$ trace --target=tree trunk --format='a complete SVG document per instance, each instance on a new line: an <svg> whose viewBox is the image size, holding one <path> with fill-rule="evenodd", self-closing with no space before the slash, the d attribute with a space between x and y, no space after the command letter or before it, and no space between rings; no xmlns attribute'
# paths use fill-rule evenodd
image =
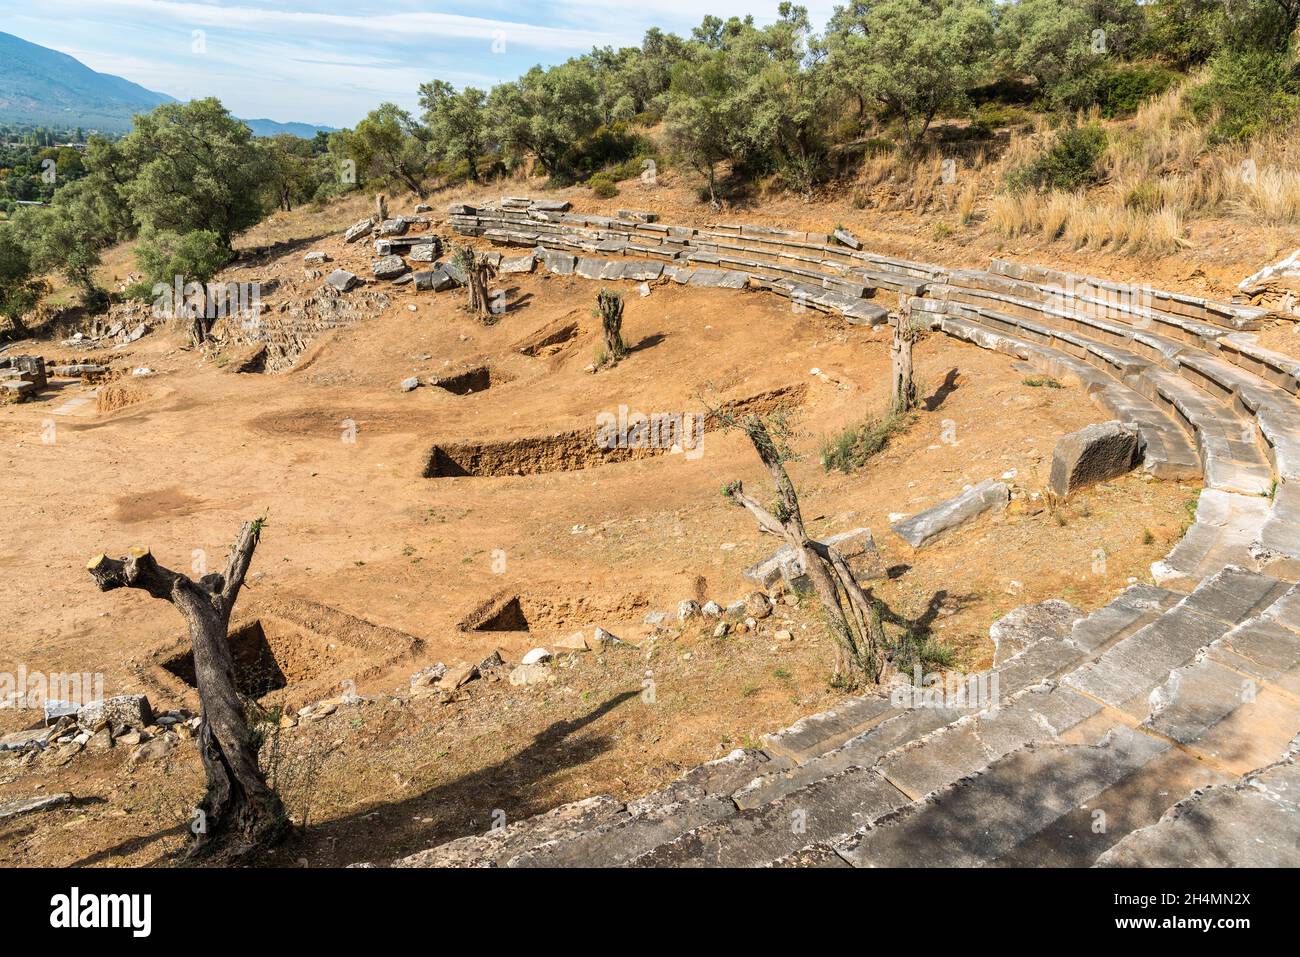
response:
<svg viewBox="0 0 1300 957"><path fill-rule="evenodd" d="M386 198L384 194L376 194L376 215L380 223L384 222L389 218Z"/></svg>
<svg viewBox="0 0 1300 957"><path fill-rule="evenodd" d="M605 353L610 363L616 363L627 354L627 349L621 337L621 324L624 305L620 295L602 289L597 296L597 309L601 317Z"/></svg>
<svg viewBox="0 0 1300 957"><path fill-rule="evenodd" d="M913 369L913 347L916 337L916 331L912 319L910 301L905 293L900 293L898 314L896 319L890 353L891 357L891 386L890 413L896 415L908 412L917 407L918 401Z"/></svg>
<svg viewBox="0 0 1300 957"><path fill-rule="evenodd" d="M258 738L246 721L244 705L236 686L233 661L227 638L230 616L260 536L262 520L244 523L230 554L225 574L209 574L197 581L158 565L148 549L136 547L120 561L101 554L90 561L86 568L102 592L124 587L140 589L153 596L171 602L188 624L202 715L198 743L208 787L196 813L189 853L191 857L212 855L229 864L280 840L288 825L282 804L266 782L258 761Z"/></svg>
<svg viewBox="0 0 1300 957"><path fill-rule="evenodd" d="M743 427L776 485L778 514L774 515L745 493L739 482L729 487L729 494L755 517L761 529L782 538L791 548L801 553L836 644L834 675L837 681L855 684L861 679L877 685L885 675L885 634L873 600L856 581L847 563L835 549L808 537L802 519L796 491L784 467L781 455L761 419L753 417L746 420Z"/></svg>
<svg viewBox="0 0 1300 957"><path fill-rule="evenodd" d="M490 279L495 276L495 268L483 258L474 257L470 259L467 270L467 284L469 292L469 308L477 317L484 318L492 316L488 285Z"/></svg>

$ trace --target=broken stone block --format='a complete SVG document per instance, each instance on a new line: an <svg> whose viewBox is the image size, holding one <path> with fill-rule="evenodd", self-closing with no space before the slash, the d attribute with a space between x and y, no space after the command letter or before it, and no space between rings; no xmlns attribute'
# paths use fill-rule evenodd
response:
<svg viewBox="0 0 1300 957"><path fill-rule="evenodd" d="M943 502L910 518L891 525L892 530L911 545L917 548L924 546L945 532L969 521L989 510L1005 508L1010 498L1010 488L1004 483L992 480L986 480L954 497Z"/></svg>
<svg viewBox="0 0 1300 957"><path fill-rule="evenodd" d="M335 269L325 280L326 284L340 292L347 292L359 283L360 281L356 275L344 269Z"/></svg>
<svg viewBox="0 0 1300 957"><path fill-rule="evenodd" d="M558 640L551 645L552 649L563 651L576 651L580 652L588 650L588 642L583 632L579 631L567 637Z"/></svg>
<svg viewBox="0 0 1300 957"><path fill-rule="evenodd" d="M448 214L458 216L473 216L477 215L477 208L468 205L458 203L448 205Z"/></svg>
<svg viewBox="0 0 1300 957"><path fill-rule="evenodd" d="M344 239L345 243L351 243L369 234L373 228L375 221L371 218L367 218L356 223L347 230L344 235Z"/></svg>
<svg viewBox="0 0 1300 957"><path fill-rule="evenodd" d="M400 236L406 233L409 225L405 218L396 218L383 221L379 227L379 233L380 237Z"/></svg>
<svg viewBox="0 0 1300 957"><path fill-rule="evenodd" d="M629 209L621 209L616 212L619 219L647 223L657 222L659 218L658 214L650 211Z"/></svg>
<svg viewBox="0 0 1300 957"><path fill-rule="evenodd" d="M538 199L531 202L530 209L539 211L550 212L568 212L571 208L571 204L567 201Z"/></svg>
<svg viewBox="0 0 1300 957"><path fill-rule="evenodd" d="M116 696L86 704L78 711L77 722L80 727L94 732L105 720L114 730L128 728L141 729L152 723L153 714L148 698L140 693Z"/></svg>
<svg viewBox="0 0 1300 957"><path fill-rule="evenodd" d="M683 622L692 617L700 613L700 607L699 603L693 600L684 600L678 603L677 614L678 620Z"/></svg>
<svg viewBox="0 0 1300 957"><path fill-rule="evenodd" d="M63 792L46 795L41 795L4 801L0 803L0 821L29 813L46 810L68 804L73 800L70 793Z"/></svg>
<svg viewBox="0 0 1300 957"><path fill-rule="evenodd" d="M390 255L372 264L372 274L379 279L393 279L408 271L408 267L399 255Z"/></svg>
<svg viewBox="0 0 1300 957"><path fill-rule="evenodd" d="M411 247L409 251L409 257L412 262L431 263L436 259L439 251L439 246L435 243L428 243Z"/></svg>
<svg viewBox="0 0 1300 957"><path fill-rule="evenodd" d="M519 664L509 675L510 684L514 686L523 686L554 682L555 677L551 670L540 664Z"/></svg>
<svg viewBox="0 0 1300 957"><path fill-rule="evenodd" d="M477 665L462 664L454 668L448 669L439 682L439 687L453 689L458 688L475 678L479 676L479 669Z"/></svg>
<svg viewBox="0 0 1300 957"><path fill-rule="evenodd" d="M833 238L842 245L854 250L860 250L862 247L862 243L846 230L840 229L835 229L832 234Z"/></svg>
<svg viewBox="0 0 1300 957"><path fill-rule="evenodd" d="M498 272L502 274L513 273L531 273L535 267L536 260L533 254L520 257L507 257L502 259Z"/></svg>
<svg viewBox="0 0 1300 957"><path fill-rule="evenodd" d="M1064 498L1078 489L1126 474L1140 461L1138 434L1117 420L1091 425L1061 438L1055 447L1049 482L1050 489L1060 498Z"/></svg>
<svg viewBox="0 0 1300 957"><path fill-rule="evenodd" d="M399 384L403 392L409 392L414 390L419 387L420 381L418 377L411 376L405 379Z"/></svg>
<svg viewBox="0 0 1300 957"><path fill-rule="evenodd" d="M1061 639L1070 635L1076 622L1085 616L1079 609L1067 602L1057 599L1050 599L1040 603L1017 607L994 623L988 631L995 648L994 664L998 665L1015 655L1034 642L1045 639Z"/></svg>
<svg viewBox="0 0 1300 957"><path fill-rule="evenodd" d="M522 665L531 665L540 663L550 659L552 655L546 648L537 647L525 654L521 660Z"/></svg>
<svg viewBox="0 0 1300 957"><path fill-rule="evenodd" d="M828 537L822 544L835 548L844 558L858 581L883 578L886 572L870 528L861 527ZM781 580L792 586L803 583L806 577L803 557L788 546L782 546L769 557L745 570L743 574L748 579L768 589Z"/></svg>
<svg viewBox="0 0 1300 957"><path fill-rule="evenodd" d="M322 251L310 251L304 257L304 263L310 265L319 265L327 263L331 260L328 254Z"/></svg>

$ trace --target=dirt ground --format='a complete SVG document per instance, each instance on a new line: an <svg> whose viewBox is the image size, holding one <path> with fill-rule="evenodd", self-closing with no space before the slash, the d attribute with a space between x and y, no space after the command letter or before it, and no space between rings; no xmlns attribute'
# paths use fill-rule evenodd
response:
<svg viewBox="0 0 1300 957"><path fill-rule="evenodd" d="M827 678L832 652L809 605L783 606L754 633L720 639L697 627L655 636L643 617L693 597L728 604L752 589L740 573L776 547L720 490L735 478L767 497L765 475L743 435L706 429L702 457L666 454L568 472L563 435L595 429L599 412L687 412L782 391L793 403L799 459L790 470L814 534L870 526L891 574L874 589L893 617L948 644L965 670L990 665L989 625L1013 606L1057 596L1090 610L1139 579L1182 533L1196 487L1129 477L1093 488L1054 513L1021 496L1011 509L916 552L889 531L890 517L918 512L983 479L1005 477L1028 494L1044 487L1056 438L1104 416L1078 389L1031 387L1015 361L931 334L916 347L925 405L910 427L858 473L826 473L818 459L821 439L883 410L888 380L887 332L854 327L763 294L654 284L646 297L627 283L624 335L633 352L615 368L590 374L600 326L589 314L599 285L576 277L501 276L512 308L490 327L461 311L461 295L393 290L382 314L321 336L288 374L234 374L165 328L110 356L115 368L150 367L151 376L118 378L100 401L65 407L89 389L63 382L30 403L0 407L4 472L0 670L103 672L107 694L141 690L154 652L181 636L181 618L167 605L134 592L97 593L84 566L92 555L145 544L170 567L220 566L241 522L266 513L267 525L240 608L251 615L279 600L306 599L421 639L419 650L391 663L353 662L319 677L371 699L284 732L276 746L278 783L301 830L267 863L323 865L386 860L489 826L498 808L511 819L595 793L633 797L836 700ZM0 798L70 790L78 803L0 824L0 864L134 865L168 861L203 784L191 741L164 761L127 768L125 747L58 765L0 754ZM368 276L369 250L341 244L340 231L364 212L361 200L274 217L245 240L267 252L232 268L227 278L281 281L265 306L310 293L320 282L303 274L302 253L323 248L342 266ZM450 702L392 697L421 666L479 661L496 650L513 663L531 648L599 624L630 644L560 659L553 683L519 689L501 681L472 681ZM880 251L974 264L988 252L959 246L920 250L839 210L835 215L787 201L734 217L821 229L843 220ZM423 478L433 445L519 441L530 474ZM530 631L463 631L457 625L487 598L518 594ZM671 222L706 221L680 190L597 203L575 190L583 209L654 206ZM466 396L427 386L403 394L398 383L488 365L492 386ZM577 323L577 335L541 356L516 351L540 330ZM32 712L0 710L0 732L32 725ZM69 351L42 342L47 359Z"/></svg>

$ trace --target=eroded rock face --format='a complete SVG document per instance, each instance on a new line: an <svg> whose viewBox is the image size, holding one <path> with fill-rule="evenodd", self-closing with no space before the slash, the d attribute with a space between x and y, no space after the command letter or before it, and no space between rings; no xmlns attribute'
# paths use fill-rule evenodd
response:
<svg viewBox="0 0 1300 957"><path fill-rule="evenodd" d="M913 547L922 547L942 534L971 520L991 509L1001 509L1006 507L1010 497L1009 487L1004 483L992 480L986 480L954 497L916 515L892 525L891 529Z"/></svg>
<svg viewBox="0 0 1300 957"><path fill-rule="evenodd" d="M994 623L988 631L995 646L994 664L998 665L1017 654L1035 641L1051 638L1058 639L1070 636L1075 623L1084 617L1084 613L1070 603L1057 599L1050 599L1040 603L1017 607Z"/></svg>
<svg viewBox="0 0 1300 957"><path fill-rule="evenodd" d="M1139 462L1139 445L1137 433L1116 420L1108 422L1092 425L1063 437L1059 440L1054 451L1049 486L1056 495L1062 498L1081 488L1125 474Z"/></svg>

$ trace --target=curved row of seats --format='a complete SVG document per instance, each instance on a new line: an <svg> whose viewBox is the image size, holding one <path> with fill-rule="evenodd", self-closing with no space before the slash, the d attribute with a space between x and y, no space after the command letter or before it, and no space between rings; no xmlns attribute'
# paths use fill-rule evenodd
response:
<svg viewBox="0 0 1300 957"><path fill-rule="evenodd" d="M1152 568L1158 585L1135 585L1066 628L1047 631L976 679L983 699L931 700L875 694L852 698L762 739L764 744L694 768L672 785L632 802L593 797L493 831L444 844L397 862L399 866L868 866L1093 865L1219 863L1300 865L1300 804L1295 798L1300 715L1300 501L1297 490L1297 363L1259 348L1246 331L1261 318L1247 309L1169 293L1123 300L1124 286L1003 262L987 273L880 261L887 272L921 282L909 305L943 333L1007 354L1083 387L1111 416L1133 424L1142 436L1146 469L1163 478L1205 477L1194 524L1168 557ZM742 252L756 245L740 226Z"/></svg>

